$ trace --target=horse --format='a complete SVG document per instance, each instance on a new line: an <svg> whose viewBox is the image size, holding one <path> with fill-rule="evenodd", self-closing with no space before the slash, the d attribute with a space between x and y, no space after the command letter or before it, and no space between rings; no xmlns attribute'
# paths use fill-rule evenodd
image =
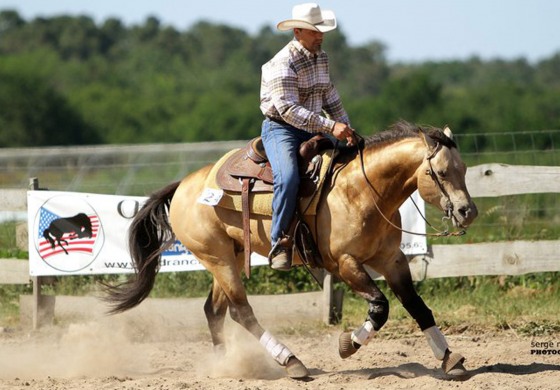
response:
<svg viewBox="0 0 560 390"><path fill-rule="evenodd" d="M339 354L343 359L351 356L368 343L387 321L389 310L388 300L367 271L366 266L382 275L390 288L424 333L436 359L440 360L443 371L449 375L466 375L462 354L451 352L445 337L436 324L431 311L414 289L408 262L400 247L402 231L399 206L416 190L426 202L439 208L457 229L466 229L477 216L477 209L468 192L465 182L466 166L461 159L450 128L421 127L401 120L387 130L364 138L360 156L348 160L333 173L319 200L315 217L303 217L314 226L316 244L323 260L324 269L349 286L354 293L365 299L368 304L367 320L357 329L340 333ZM290 349L260 325L249 303L242 281L244 262L243 225L241 212L197 203L211 169L211 164L153 193L132 221L129 232L129 248L136 272L127 282L109 287L106 298L111 305L110 313L123 312L141 303L148 295L154 284L162 251L178 238L213 276L212 287L203 307L215 350L225 350L224 321L227 310L232 318L255 337L277 363L284 367L289 377L299 379L310 377L309 371ZM250 215L250 243L253 251L266 256L270 250L270 232L271 220L270 216Z"/></svg>
<svg viewBox="0 0 560 390"><path fill-rule="evenodd" d="M79 213L72 217L54 219L48 226L48 228L43 231L43 237L48 240L53 250L57 244L62 248L64 252L68 255L68 252L62 244L68 245L68 241L62 238L65 234L70 233L67 237L69 240L86 237L91 238L93 234L91 219L84 213Z"/></svg>

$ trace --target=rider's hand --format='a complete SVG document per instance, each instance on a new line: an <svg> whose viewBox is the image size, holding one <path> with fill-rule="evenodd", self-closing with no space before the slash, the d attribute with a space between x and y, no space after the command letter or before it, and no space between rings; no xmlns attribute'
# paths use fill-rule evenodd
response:
<svg viewBox="0 0 560 390"><path fill-rule="evenodd" d="M333 129L332 133L335 138L339 140L346 140L347 144L347 145L351 146L354 145L354 137L353 139L354 130L347 125L347 124L339 122L336 122L333 128Z"/></svg>

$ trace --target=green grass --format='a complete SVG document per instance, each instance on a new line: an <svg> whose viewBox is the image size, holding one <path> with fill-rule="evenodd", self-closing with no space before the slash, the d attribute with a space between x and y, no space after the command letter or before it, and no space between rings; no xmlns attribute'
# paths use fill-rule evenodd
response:
<svg viewBox="0 0 560 390"><path fill-rule="evenodd" d="M513 277L468 277L427 280L416 284L417 291L431 309L438 325L448 333L462 333L475 334L482 331L511 331L518 335L534 336L560 333L560 286L557 281L560 273L545 273ZM390 291L384 282L379 282L380 286L390 301L390 316L384 331L388 336L405 334L418 331L417 325ZM367 304L361 299L350 293L346 293L344 303L342 327L347 329L359 326L367 316Z"/></svg>
<svg viewBox="0 0 560 390"><path fill-rule="evenodd" d="M417 291L433 312L436 322L446 334L464 334L475 335L481 332L512 332L519 336L536 336L560 334L560 282L560 272L554 272L511 277L499 277L489 276L431 279L415 283ZM256 267L251 280L246 283L250 294L267 294L296 292L300 289L307 291L319 289L300 268L288 273L273 272L266 267ZM199 297L208 295L211 282L210 273L201 272L167 273L159 275L151 297ZM56 284L44 287L44 293L59 295L86 295L97 291L99 280L114 282L122 280L124 276L73 276L55 278ZM390 301L390 317L379 336L390 338L398 337L420 331L416 324L383 281L377 281L380 287ZM19 320L19 294L31 294L31 286L0 286L0 327L17 327ZM367 303L353 293L344 284L336 283L335 287L345 289L342 319L338 327L347 330L360 326L367 317Z"/></svg>
<svg viewBox="0 0 560 390"><path fill-rule="evenodd" d="M32 290L29 285L0 285L0 327L13 327L19 325L19 295L31 294Z"/></svg>

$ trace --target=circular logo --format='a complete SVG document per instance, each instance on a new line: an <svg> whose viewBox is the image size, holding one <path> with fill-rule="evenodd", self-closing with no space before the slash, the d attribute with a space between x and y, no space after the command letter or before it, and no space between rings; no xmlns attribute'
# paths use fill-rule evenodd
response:
<svg viewBox="0 0 560 390"><path fill-rule="evenodd" d="M100 219L93 207L83 198L66 195L58 195L50 198L40 207L35 217L33 228L35 247L40 257L51 267L59 271L71 273L79 271L89 266L95 259L104 242L104 234Z"/></svg>

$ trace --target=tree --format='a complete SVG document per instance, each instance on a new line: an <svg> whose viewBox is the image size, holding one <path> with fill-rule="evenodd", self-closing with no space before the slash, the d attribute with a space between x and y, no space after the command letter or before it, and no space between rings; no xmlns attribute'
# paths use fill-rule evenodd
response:
<svg viewBox="0 0 560 390"><path fill-rule="evenodd" d="M20 16L18 12L13 10L8 10L4 11L0 11L0 36L8 32L19 28L26 23Z"/></svg>
<svg viewBox="0 0 560 390"><path fill-rule="evenodd" d="M0 68L0 108L0 130L0 147L13 147L59 145L74 145L99 143L100 139L92 128L82 120L81 115L70 107L65 98L57 92L44 80L32 75L21 73L8 72Z"/></svg>
<svg viewBox="0 0 560 390"><path fill-rule="evenodd" d="M422 122L427 123L431 122L431 113L440 107L442 90L442 86L431 79L430 75L423 71L416 71L404 75L391 78L384 86L376 103L375 111L378 120L388 125L401 119L407 120L411 122Z"/></svg>
<svg viewBox="0 0 560 390"><path fill-rule="evenodd" d="M257 134L262 120L259 104L261 67L293 37L288 33L280 33L265 25L254 37L235 27L202 21L183 31L161 24L156 17L150 16L140 25L128 27L113 17L98 25L88 16L61 16L24 21L16 11L0 11L0 105L1 146L11 146L107 142L116 143L199 141L251 138ZM560 127L560 115L557 103L560 99L560 53L533 65L524 59L483 61L475 56L465 61L429 62L414 64L387 64L384 44L375 41L356 47L349 46L342 27L326 36L325 47L331 61L331 74L355 128L363 134L381 130L401 118L413 122L442 126L447 123L461 133L531 130Z"/></svg>

